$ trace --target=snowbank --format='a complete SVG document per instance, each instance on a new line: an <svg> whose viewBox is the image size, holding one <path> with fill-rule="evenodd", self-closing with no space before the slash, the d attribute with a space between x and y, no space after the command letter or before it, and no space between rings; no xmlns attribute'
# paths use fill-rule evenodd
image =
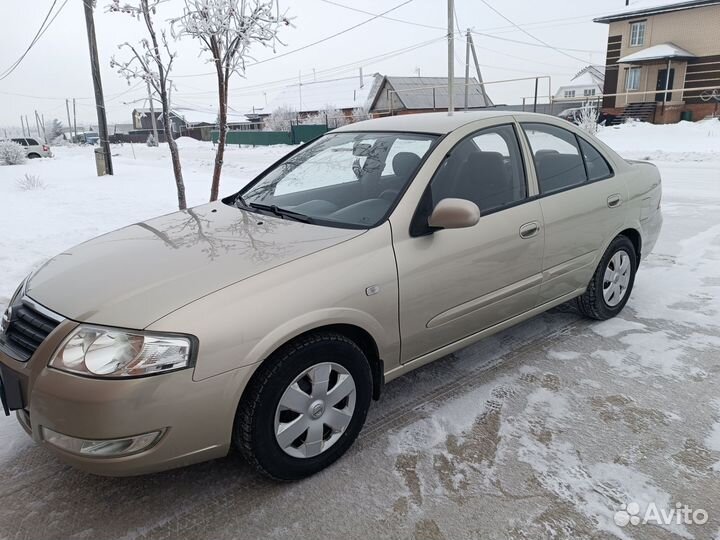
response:
<svg viewBox="0 0 720 540"><path fill-rule="evenodd" d="M601 127L597 136L626 158L662 161L720 161L720 119L708 119L697 122L689 122L683 121L676 124L658 125L640 122L633 122L611 127Z"/></svg>

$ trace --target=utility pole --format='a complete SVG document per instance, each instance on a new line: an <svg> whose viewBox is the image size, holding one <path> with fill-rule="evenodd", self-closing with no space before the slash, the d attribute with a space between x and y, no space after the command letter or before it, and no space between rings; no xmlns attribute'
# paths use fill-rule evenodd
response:
<svg viewBox="0 0 720 540"><path fill-rule="evenodd" d="M493 104L492 103L488 96L486 92L484 83L478 59L477 54L472 36L472 34L468 29L468 38L476 69L478 82L480 86L485 106L489 106Z"/></svg>
<svg viewBox="0 0 720 540"><path fill-rule="evenodd" d="M27 136L26 135L25 131L25 127L23 119L23 118L22 114L20 117L21 121L21 126L23 137Z"/></svg>
<svg viewBox="0 0 720 540"><path fill-rule="evenodd" d="M470 45L470 31L468 28L466 38L466 51L465 74L464 101L464 110L467 111L468 109L469 93L469 67Z"/></svg>
<svg viewBox="0 0 720 540"><path fill-rule="evenodd" d="M45 122L44 118L44 114L42 114L41 117L41 124L43 135L43 139L44 137L45 144L48 144L47 134Z"/></svg>
<svg viewBox="0 0 720 540"><path fill-rule="evenodd" d="M94 4L94 0L82 0L84 5L92 74L98 120L98 124L100 143L104 156L106 174L113 175L113 169L108 137L106 113L105 109L103 91L99 63L95 30L93 15Z"/></svg>
<svg viewBox="0 0 720 540"><path fill-rule="evenodd" d="M69 106L69 101L70 100L66 99L66 107L68 126L68 132L70 136L71 141L72 139L72 125Z"/></svg>
<svg viewBox="0 0 720 540"><path fill-rule="evenodd" d="M454 74L454 34L453 30L454 14L454 0L448 0L447 7L448 11L447 18L448 59L448 115L452 115L454 110L453 98L454 98L453 92Z"/></svg>
<svg viewBox="0 0 720 540"><path fill-rule="evenodd" d="M153 99L151 88L149 81L148 80L147 87L148 95L152 126L154 142L153 146L159 146L159 143L157 127L157 120L155 114Z"/></svg>
<svg viewBox="0 0 720 540"><path fill-rule="evenodd" d="M73 99L73 122L74 140L77 140L78 132L77 134L77 129L76 108L76 101L74 97Z"/></svg>
<svg viewBox="0 0 720 540"><path fill-rule="evenodd" d="M35 117L36 129L38 137L39 138L41 137L40 122L40 120L37 112L35 109L34 113Z"/></svg>

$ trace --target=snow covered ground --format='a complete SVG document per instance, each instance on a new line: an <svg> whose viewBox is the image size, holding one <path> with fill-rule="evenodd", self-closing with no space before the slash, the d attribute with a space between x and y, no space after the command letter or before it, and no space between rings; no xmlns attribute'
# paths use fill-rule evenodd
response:
<svg viewBox="0 0 720 540"><path fill-rule="evenodd" d="M40 530L43 538L296 538L606 538L720 538L720 363L720 120L664 126L633 124L603 129L599 136L627 158L654 160L663 174L665 227L653 254L642 264L630 302L619 318L601 323L590 322L565 309L549 312L390 383L382 400L374 405L358 444L334 467L301 483L279 486L256 477L235 457L148 477L125 479L97 478L69 469L29 441L12 419L0 418L0 538L33 538ZM116 177L96 178L90 149L58 149L56 158L0 169L0 305L4 304L19 280L39 261L75 243L133 221L174 210L175 202L167 150L128 145L114 148ZM289 149L276 147L260 149L230 149L221 191L232 192ZM193 205L207 200L213 153L209 145L181 140L189 200ZM652 504L666 512L683 505L708 512L706 524L666 523L622 524L635 510L641 518ZM22 192L15 182L25 173L40 175L47 188Z"/></svg>

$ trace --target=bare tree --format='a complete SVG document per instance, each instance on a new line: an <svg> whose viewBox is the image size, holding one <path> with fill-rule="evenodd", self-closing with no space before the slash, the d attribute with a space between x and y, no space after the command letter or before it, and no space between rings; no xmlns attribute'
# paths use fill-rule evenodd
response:
<svg viewBox="0 0 720 540"><path fill-rule="evenodd" d="M159 97L161 103L164 134L170 150L177 191L178 205L180 210L187 209L185 189L178 148L173 135L170 102L172 83L168 78L177 54L169 48L166 30L161 30L158 37L153 18L157 13L157 7L164 0L139 0L135 3L120 4L120 0L113 0L108 7L108 11L128 14L145 24L148 36L135 45L127 42L120 44L118 48L130 51L130 60L120 61L113 57L110 66L117 68L117 72L129 82L134 79L140 79L149 83Z"/></svg>
<svg viewBox="0 0 720 540"><path fill-rule="evenodd" d="M173 21L172 29L177 37L186 35L199 40L202 44L203 51L211 55L209 62L215 66L218 89L219 113L219 136L212 181L210 201L217 201L224 154L227 131L228 93L229 79L235 73L244 78L251 47L257 44L262 46L275 48L279 28L283 25L289 25L289 18L279 13L279 0L185 0L184 14Z"/></svg>

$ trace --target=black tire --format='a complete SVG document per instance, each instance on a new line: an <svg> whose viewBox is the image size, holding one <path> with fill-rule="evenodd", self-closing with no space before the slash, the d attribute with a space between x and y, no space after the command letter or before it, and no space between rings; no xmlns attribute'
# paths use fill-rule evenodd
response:
<svg viewBox="0 0 720 540"><path fill-rule="evenodd" d="M637 255L634 245L626 236L620 235L611 242L601 260L589 284L585 293L577 298L577 306L580 312L587 317L598 320L606 320L616 316L625 306L631 295L637 268ZM630 258L630 275L628 285L624 295L619 303L613 307L605 301L603 290L605 270L613 256L619 251L624 251Z"/></svg>
<svg viewBox="0 0 720 540"><path fill-rule="evenodd" d="M357 437L365 421L372 397L372 376L369 363L364 353L354 342L342 335L331 332L318 332L300 338L289 343L278 350L261 365L251 381L240 402L236 416L233 437L234 443L248 462L264 475L278 481L293 481L312 475L329 466L346 452ZM312 366L324 362L333 362L343 367L352 375L355 385L355 406L351 420L344 432L329 448L315 457L300 458L289 455L279 445L275 436L275 413L283 393L296 377Z"/></svg>
<svg viewBox="0 0 720 540"><path fill-rule="evenodd" d="M31 159L37 159L41 157L39 154L35 153L30 153L29 155L28 153L28 158Z"/></svg>

